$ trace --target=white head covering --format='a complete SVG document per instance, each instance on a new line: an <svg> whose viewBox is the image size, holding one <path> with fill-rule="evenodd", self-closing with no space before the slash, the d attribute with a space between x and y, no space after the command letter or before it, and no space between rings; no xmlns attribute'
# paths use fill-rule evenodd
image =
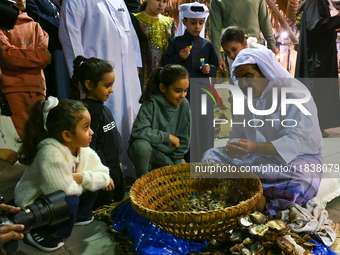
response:
<svg viewBox="0 0 340 255"><path fill-rule="evenodd" d="M50 110L58 105L59 101L56 97L50 96L49 96L47 100L45 102L43 108L43 114L44 128L47 132L47 129L46 124L48 115Z"/></svg>
<svg viewBox="0 0 340 255"><path fill-rule="evenodd" d="M239 53L234 61L232 65L231 72L231 76L235 79L235 68L241 65L252 64L257 64L262 73L266 78L270 80L274 80L286 78L293 78L289 72L283 67L281 63L277 61L273 52L269 50L255 49L242 49Z"/></svg>
<svg viewBox="0 0 340 255"><path fill-rule="evenodd" d="M197 2L193 2L195 3L191 3L181 4L179 7L179 23L177 32L177 36L181 36L185 33L186 28L182 22L183 18L205 18L205 22L206 21L209 15L209 10L206 6L205 4L201 4ZM193 11L191 7L203 7L203 11ZM200 35L203 39L204 37L205 25L204 23L201 33L200 31Z"/></svg>
<svg viewBox="0 0 340 255"><path fill-rule="evenodd" d="M265 45L257 43L257 38L255 37L248 37L247 40L247 48L254 48L259 49L268 50L268 49Z"/></svg>
<svg viewBox="0 0 340 255"><path fill-rule="evenodd" d="M336 16L339 12L333 5L332 1L330 0L328 0L330 13L331 17Z"/></svg>

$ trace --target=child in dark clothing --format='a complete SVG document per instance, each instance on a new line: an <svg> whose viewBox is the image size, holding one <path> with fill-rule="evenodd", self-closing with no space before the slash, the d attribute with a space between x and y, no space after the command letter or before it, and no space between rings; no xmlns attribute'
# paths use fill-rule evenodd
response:
<svg viewBox="0 0 340 255"><path fill-rule="evenodd" d="M211 42L201 37L204 32L204 28L205 20L209 14L209 11L205 4L193 3L183 4L179 6L180 23L177 35L181 35L181 31L185 34L171 39L166 52L163 56L163 64L179 64L186 67L190 76L190 86L186 98L189 100L192 113L192 121L193 125L190 153L184 158L188 162L199 162L203 155L206 149L214 147L213 110L213 102L207 100L206 115L202 115L198 109L201 109L201 99L204 92L198 88L205 86L201 84L210 85L209 77L216 76L218 64L218 59ZM184 26L187 27L184 33ZM192 79L194 78L201 78L199 79Z"/></svg>
<svg viewBox="0 0 340 255"><path fill-rule="evenodd" d="M194 3L189 4L182 4L179 8L180 14L183 18L182 22L186 28L184 34L171 39L166 52L163 57L163 64L180 64L186 67L191 78L206 77L211 77L216 75L218 64L218 59L211 42L199 36L203 29L206 17L210 14L207 8L204 4Z"/></svg>
<svg viewBox="0 0 340 255"><path fill-rule="evenodd" d="M113 84L115 80L115 76L112 65L108 62L97 58L86 58L82 56L78 56L74 61L74 73L72 78L73 84L73 90L71 94L74 98L80 98L79 84L81 84L82 90L87 96L82 101L86 103L92 119L91 124L91 128L94 132L90 146L93 149L97 152L103 164L110 168L110 175L113 181L114 188L113 192L106 189L100 191L95 204L93 208L95 209L102 205L109 204L113 201L119 201L123 199L124 195L123 174L120 165L119 155L122 151L121 137L111 112L103 103L108 99L113 90Z"/></svg>

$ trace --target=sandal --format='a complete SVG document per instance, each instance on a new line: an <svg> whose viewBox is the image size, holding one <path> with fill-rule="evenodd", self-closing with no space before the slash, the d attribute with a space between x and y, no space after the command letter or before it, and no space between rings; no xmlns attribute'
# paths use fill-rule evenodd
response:
<svg viewBox="0 0 340 255"><path fill-rule="evenodd" d="M328 136L330 135L326 132L325 131L325 130L321 130L322 136L324 138L330 137Z"/></svg>

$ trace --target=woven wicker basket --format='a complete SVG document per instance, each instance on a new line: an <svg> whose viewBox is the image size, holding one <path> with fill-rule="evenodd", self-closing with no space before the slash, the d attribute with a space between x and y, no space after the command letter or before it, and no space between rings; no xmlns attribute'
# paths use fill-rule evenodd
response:
<svg viewBox="0 0 340 255"><path fill-rule="evenodd" d="M252 210L260 200L263 192L260 180L253 173L244 173L244 178L232 179L218 179L196 178L190 178L190 164L180 164L182 165L169 166L163 167L152 171L136 180L132 186L130 192L131 203L134 210L160 228L177 237L184 238L196 241L203 241L208 240L232 227L236 224L238 216ZM178 200L186 200L188 195L197 196L208 190L222 199L230 203L236 205L227 208L205 212L167 212L161 212L167 205L175 203ZM214 163L192 163L191 165L211 165Z"/></svg>

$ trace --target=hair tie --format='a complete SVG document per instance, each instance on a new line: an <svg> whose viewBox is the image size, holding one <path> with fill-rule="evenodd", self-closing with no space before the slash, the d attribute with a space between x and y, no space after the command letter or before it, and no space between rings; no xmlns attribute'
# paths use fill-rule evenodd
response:
<svg viewBox="0 0 340 255"><path fill-rule="evenodd" d="M50 110L58 105L59 101L56 97L50 96L49 96L47 100L45 102L43 108L43 116L44 128L47 132L48 131L46 125L48 115Z"/></svg>

